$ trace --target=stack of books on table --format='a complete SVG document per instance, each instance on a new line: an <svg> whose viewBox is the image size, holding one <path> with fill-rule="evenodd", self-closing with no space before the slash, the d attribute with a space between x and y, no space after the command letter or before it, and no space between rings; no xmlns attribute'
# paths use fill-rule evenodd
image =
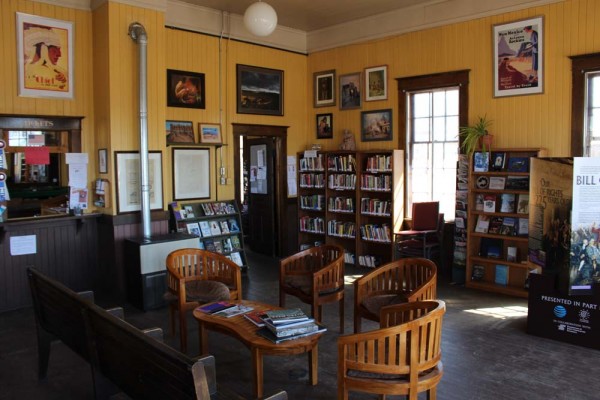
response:
<svg viewBox="0 0 600 400"><path fill-rule="evenodd" d="M276 343L308 336L326 331L326 328L316 323L314 319L309 317L299 308L293 309L269 310L264 312L262 318L264 322L264 326L257 331L258 334Z"/></svg>

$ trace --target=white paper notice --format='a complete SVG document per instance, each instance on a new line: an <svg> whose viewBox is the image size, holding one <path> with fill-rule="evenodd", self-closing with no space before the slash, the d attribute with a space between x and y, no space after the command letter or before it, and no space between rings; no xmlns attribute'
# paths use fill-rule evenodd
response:
<svg viewBox="0 0 600 400"><path fill-rule="evenodd" d="M78 188L87 187L87 164L69 164L69 186Z"/></svg>
<svg viewBox="0 0 600 400"><path fill-rule="evenodd" d="M297 191L296 168L296 156L287 156L287 176L288 192L288 196L297 196Z"/></svg>
<svg viewBox="0 0 600 400"><path fill-rule="evenodd" d="M70 198L69 203L70 209L74 209L74 208L78 207L82 209L88 209L88 192L87 188L79 188L71 187L70 192Z"/></svg>
<svg viewBox="0 0 600 400"><path fill-rule="evenodd" d="M69 164L87 164L89 163L88 158L88 154L86 153L66 153L66 163Z"/></svg>
<svg viewBox="0 0 600 400"><path fill-rule="evenodd" d="M23 255L30 254L34 254L37 252L36 247L36 235L28 235L26 236L15 236L10 238L10 252L11 256Z"/></svg>
<svg viewBox="0 0 600 400"><path fill-rule="evenodd" d="M260 167L264 167L265 165L265 151L263 150L258 150L257 153L257 166Z"/></svg>
<svg viewBox="0 0 600 400"><path fill-rule="evenodd" d="M257 180L266 180L267 176L267 174L266 167L262 166L263 167L259 166L258 168L257 175Z"/></svg>

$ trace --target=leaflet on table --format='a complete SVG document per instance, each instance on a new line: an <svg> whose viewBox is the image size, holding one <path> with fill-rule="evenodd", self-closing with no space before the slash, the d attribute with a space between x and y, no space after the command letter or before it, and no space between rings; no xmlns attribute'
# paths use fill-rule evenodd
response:
<svg viewBox="0 0 600 400"><path fill-rule="evenodd" d="M222 301L218 302L212 303L209 304L200 306L196 308L196 310L207 313L212 314L235 306L235 304L230 303L226 301Z"/></svg>
<svg viewBox="0 0 600 400"><path fill-rule="evenodd" d="M223 316L229 318L238 315L246 313L252 311L253 309L252 307L241 305L235 305L235 306L222 310L223 311L214 312L213 315Z"/></svg>

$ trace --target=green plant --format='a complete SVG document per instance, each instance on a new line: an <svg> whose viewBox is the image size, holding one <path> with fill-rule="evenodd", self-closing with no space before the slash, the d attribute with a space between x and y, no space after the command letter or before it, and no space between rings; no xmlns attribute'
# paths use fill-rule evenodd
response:
<svg viewBox="0 0 600 400"><path fill-rule="evenodd" d="M487 115L482 117L479 117L477 123L472 126L460 127L459 131L459 135L461 142L461 148L464 154L470 155L478 149L480 140L481 142L481 149L484 154L489 150L489 144L488 147L482 137L489 135L488 130L492 123L492 121L487 119Z"/></svg>

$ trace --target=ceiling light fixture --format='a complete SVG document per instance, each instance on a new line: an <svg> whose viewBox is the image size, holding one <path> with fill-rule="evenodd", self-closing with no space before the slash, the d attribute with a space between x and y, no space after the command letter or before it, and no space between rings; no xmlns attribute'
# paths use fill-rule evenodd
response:
<svg viewBox="0 0 600 400"><path fill-rule="evenodd" d="M249 6L246 10L244 16L244 25L251 33L257 36L268 36L274 31L277 25L277 15L274 9L268 4L259 0L259 1Z"/></svg>

